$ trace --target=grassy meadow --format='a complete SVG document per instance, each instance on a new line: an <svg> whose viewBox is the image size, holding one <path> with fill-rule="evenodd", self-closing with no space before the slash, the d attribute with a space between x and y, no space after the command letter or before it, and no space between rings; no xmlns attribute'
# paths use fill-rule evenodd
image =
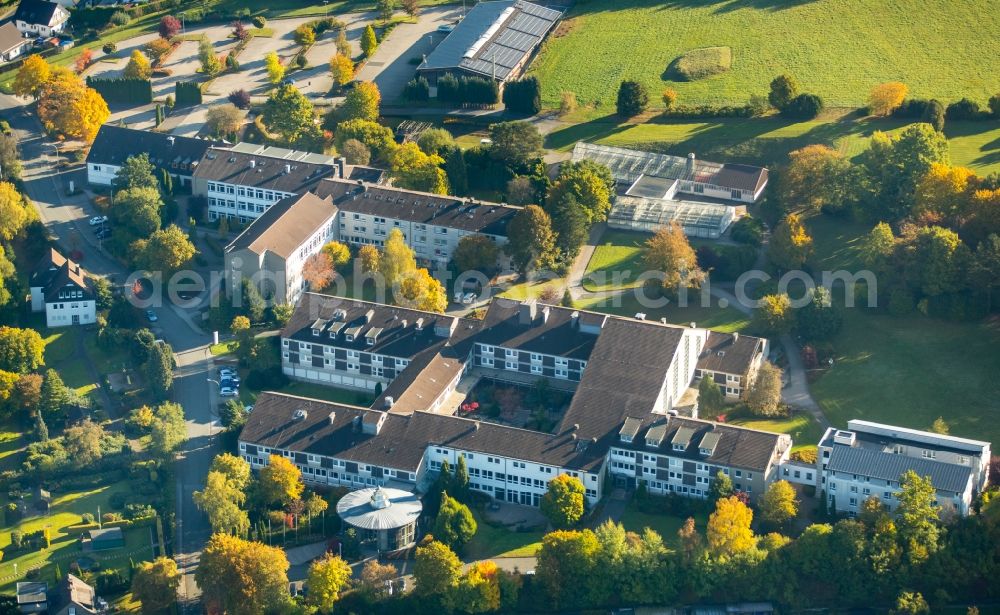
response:
<svg viewBox="0 0 1000 615"><path fill-rule="evenodd" d="M659 93L667 86L677 90L680 104L745 104L751 94L765 94L771 79L780 72L795 75L803 90L820 95L828 106L862 107L872 86L885 81L906 82L913 96L952 101L968 96L983 102L1000 88L1000 15L994 0L968 0L958 3L948 0L891 0L887 2L859 2L848 0L578 0L531 68L543 84L543 105L558 108L561 91L574 91L585 116L601 116L614 111L617 84L630 77L646 84L659 104ZM674 81L670 65L682 55L696 49L723 45L732 49L732 67L724 73L696 81Z"/></svg>

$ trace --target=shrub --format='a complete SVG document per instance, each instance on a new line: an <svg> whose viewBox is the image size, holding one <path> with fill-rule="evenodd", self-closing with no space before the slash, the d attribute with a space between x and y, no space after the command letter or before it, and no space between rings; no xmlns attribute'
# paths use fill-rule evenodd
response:
<svg viewBox="0 0 1000 615"><path fill-rule="evenodd" d="M235 106L240 109L250 109L251 99L249 94L245 89L241 89L231 92L228 96L228 100Z"/></svg>
<svg viewBox="0 0 1000 615"><path fill-rule="evenodd" d="M297 44L304 46L309 46L315 43L316 37L316 32L312 27L307 24L304 24L295 29L293 36Z"/></svg>
<svg viewBox="0 0 1000 615"><path fill-rule="evenodd" d="M803 93L792 99L781 111L782 115L789 118L805 120L814 118L823 110L823 103L821 98L815 94Z"/></svg>
<svg viewBox="0 0 1000 615"><path fill-rule="evenodd" d="M633 117L643 112L648 107L649 101L648 91L644 85L636 81L626 80L621 83L619 89L617 98L616 109L619 116L626 117Z"/></svg>
<svg viewBox="0 0 1000 615"><path fill-rule="evenodd" d="M731 235L732 240L741 243L756 247L760 246L762 242L764 234L764 226L762 220L748 216L744 216L732 226Z"/></svg>
<svg viewBox="0 0 1000 615"><path fill-rule="evenodd" d="M257 15L252 18L251 23L257 28L264 28L267 23L267 19L262 15Z"/></svg>
<svg viewBox="0 0 1000 615"><path fill-rule="evenodd" d="M947 106L946 115L948 120L979 120L984 119L986 115L977 102L967 98L964 98Z"/></svg>
<svg viewBox="0 0 1000 615"><path fill-rule="evenodd" d="M890 314L896 316L901 316L909 314L913 311L915 300L913 294L905 288L901 287L897 287L890 291L887 309Z"/></svg>
<svg viewBox="0 0 1000 615"><path fill-rule="evenodd" d="M238 60L234 54L231 52L226 55L225 64L227 69L233 72L238 72L240 69L240 65Z"/></svg>
<svg viewBox="0 0 1000 615"><path fill-rule="evenodd" d="M101 515L102 523L106 523L118 521L122 521L124 518L121 513L112 512L108 512Z"/></svg>
<svg viewBox="0 0 1000 615"><path fill-rule="evenodd" d="M766 96L754 94L750 96L747 106L747 108L751 116L755 117L764 115L770 110L771 106Z"/></svg>
<svg viewBox="0 0 1000 615"><path fill-rule="evenodd" d="M892 115L893 117L909 119L913 119L922 117L926 111L927 107L931 101L924 99L914 99L910 98L904 100L900 106L893 110Z"/></svg>
<svg viewBox="0 0 1000 615"><path fill-rule="evenodd" d="M93 513L87 512L81 515L82 522L89 524L95 522L95 518Z"/></svg>
<svg viewBox="0 0 1000 615"><path fill-rule="evenodd" d="M308 65L308 60L304 54L298 54L295 59L296 66L300 68L304 68Z"/></svg>
<svg viewBox="0 0 1000 615"><path fill-rule="evenodd" d="M197 105L202 103L202 92L199 84L194 82L175 81L176 104L184 106L187 105ZM168 108L172 106L170 97L167 101Z"/></svg>
<svg viewBox="0 0 1000 615"><path fill-rule="evenodd" d="M670 88L666 88L663 92L661 97L664 104L665 109L670 110L676 103L678 96L676 91Z"/></svg>
<svg viewBox="0 0 1000 615"><path fill-rule="evenodd" d="M123 26L129 23L131 19L127 12L123 11L116 11L111 17L109 21L112 25L117 26Z"/></svg>
<svg viewBox="0 0 1000 615"><path fill-rule="evenodd" d="M568 91L562 91L560 97L560 104L559 115L564 116L576 111L578 107L577 99L574 92Z"/></svg>
<svg viewBox="0 0 1000 615"><path fill-rule="evenodd" d="M990 98L988 102L988 106L990 110L993 117L1000 120L1000 93L996 93Z"/></svg>
<svg viewBox="0 0 1000 615"><path fill-rule="evenodd" d="M688 119L701 118L738 117L750 117L754 115L753 110L748 106L719 106L719 107L708 105L690 106L682 105L664 111L664 115L668 117Z"/></svg>
<svg viewBox="0 0 1000 615"><path fill-rule="evenodd" d="M723 47L711 47L695 49L685 53L675 60L672 72L679 80L692 81L705 78L725 72L731 67L732 59L731 47L721 46Z"/></svg>
<svg viewBox="0 0 1000 615"><path fill-rule="evenodd" d="M112 54L117 51L117 47L116 43L112 42L107 42L102 47L102 51L106 54Z"/></svg>
<svg viewBox="0 0 1000 615"><path fill-rule="evenodd" d="M97 576L95 584L95 588L99 594L106 595L118 593L124 590L128 587L128 579L119 569L110 568L101 571Z"/></svg>
<svg viewBox="0 0 1000 615"><path fill-rule="evenodd" d="M943 132L945 126L946 112L944 107L937 99L928 101L920 120L929 124L938 132Z"/></svg>
<svg viewBox="0 0 1000 615"><path fill-rule="evenodd" d="M503 95L503 101L508 110L529 115L535 115L541 110L540 83L536 77L533 76L510 82L506 86Z"/></svg>
<svg viewBox="0 0 1000 615"><path fill-rule="evenodd" d="M150 517L156 514L152 506L148 504L132 503L125 506L125 517L130 520Z"/></svg>
<svg viewBox="0 0 1000 615"><path fill-rule="evenodd" d="M417 77L408 82L404 88L403 95L406 100L417 102L427 101L429 98L429 84L425 77Z"/></svg>

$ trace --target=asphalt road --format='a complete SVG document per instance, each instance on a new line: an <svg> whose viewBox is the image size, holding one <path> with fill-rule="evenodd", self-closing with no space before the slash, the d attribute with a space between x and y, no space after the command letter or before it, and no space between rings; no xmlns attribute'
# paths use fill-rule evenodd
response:
<svg viewBox="0 0 1000 615"><path fill-rule="evenodd" d="M208 382L212 366L207 347L209 336L196 329L190 322L190 315L177 305L152 306L159 319L152 328L174 348L178 365L174 382L174 400L183 406L187 421L188 439L175 464L177 481L176 530L173 551L186 576L179 593L188 610L195 607L198 593L192 577L200 551L210 534L207 518L194 505L190 493L202 487L211 461L218 450L216 404L216 387ZM123 265L105 253L86 220L95 213L86 194L67 196L70 181L78 188L85 185L85 171L60 172L56 169L57 155L55 144L44 135L36 118L23 101L12 96L0 95L0 116L7 120L18 138L25 169L23 174L25 191L35 204L43 221L59 244L66 248L83 252L81 263L89 273L104 276L121 284L130 273Z"/></svg>

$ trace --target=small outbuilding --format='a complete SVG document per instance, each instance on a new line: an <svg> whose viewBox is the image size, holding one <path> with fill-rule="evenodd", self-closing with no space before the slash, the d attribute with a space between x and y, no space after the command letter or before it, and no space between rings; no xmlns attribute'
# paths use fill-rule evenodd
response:
<svg viewBox="0 0 1000 615"><path fill-rule="evenodd" d="M97 551L123 548L125 545L124 535L121 528L116 527L104 529L93 530L87 531L83 541L85 550Z"/></svg>
<svg viewBox="0 0 1000 615"><path fill-rule="evenodd" d="M337 502L337 512L344 523L356 529L362 542L372 542L380 552L401 550L415 543L417 522L422 511L422 504L416 494L400 489L376 487L350 492Z"/></svg>
<svg viewBox="0 0 1000 615"><path fill-rule="evenodd" d="M36 509L43 512L48 511L51 504L51 496L50 492L40 487L36 487L34 494L34 504Z"/></svg>

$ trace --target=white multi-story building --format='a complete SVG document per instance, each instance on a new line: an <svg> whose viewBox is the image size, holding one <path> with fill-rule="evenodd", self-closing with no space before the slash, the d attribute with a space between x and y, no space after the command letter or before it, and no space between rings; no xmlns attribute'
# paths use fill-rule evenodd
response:
<svg viewBox="0 0 1000 615"><path fill-rule="evenodd" d="M254 283L264 296L278 302L295 304L308 285L303 276L303 267L309 259L337 237L336 219L338 210L329 199L322 199L311 193L290 197L274 205L258 218L225 248L225 272L228 289L232 296L239 291L243 277Z"/></svg>
<svg viewBox="0 0 1000 615"><path fill-rule="evenodd" d="M990 443L860 420L850 420L847 429L828 428L819 444L817 464L819 488L825 495L827 505L832 509L852 515L856 514L865 500L870 497L877 497L891 510L897 506L901 475L911 470L922 476L929 477L935 490L937 503L943 510L963 515L968 514L975 494L985 488L989 480Z"/></svg>
<svg viewBox="0 0 1000 615"><path fill-rule="evenodd" d="M46 325L51 328L82 324L93 324L96 320L96 298L92 288L87 284L85 275L79 264L65 257L52 247L46 254L36 268L30 280L31 306L33 312L44 312L46 316Z"/></svg>
<svg viewBox="0 0 1000 615"><path fill-rule="evenodd" d="M462 238L471 235L484 235L501 247L507 243L507 225L520 208L501 204L481 202L470 199L420 192L370 183L340 179L321 181L315 191L322 197L332 197L339 210L339 232L341 241L355 246L368 245L382 247L390 231L396 229L401 231L407 243L421 261L444 265L448 263ZM506 267L510 261L502 256L497 266Z"/></svg>

